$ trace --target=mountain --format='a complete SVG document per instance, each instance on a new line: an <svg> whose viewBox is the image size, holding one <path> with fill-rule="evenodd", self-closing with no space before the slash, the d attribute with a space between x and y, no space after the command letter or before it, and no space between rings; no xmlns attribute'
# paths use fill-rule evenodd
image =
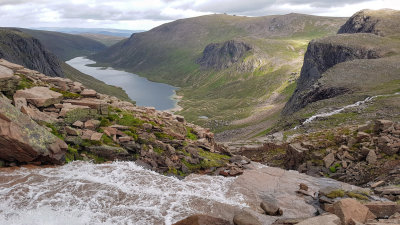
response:
<svg viewBox="0 0 400 225"><path fill-rule="evenodd" d="M308 42L314 38L335 34L346 19L340 18L319 17L299 14L290 14L286 15L258 17L248 17L224 15L211 15L179 20L159 26L149 31L136 34L126 40L122 41L91 57L101 65L107 65L137 73L150 79L181 87L177 94L184 96L180 104L184 109L180 113L190 121L209 127L218 132L230 129L256 125L252 133L262 130L265 126L260 126L260 121L265 121L272 117L276 119L280 110L293 91L295 86L294 82L301 67L304 53Z"/></svg>
<svg viewBox="0 0 400 225"><path fill-rule="evenodd" d="M115 96L123 100L130 101L130 99L125 92L121 88L108 85L88 75L82 73L78 71L62 61L45 46L42 41L28 34L25 29L9 28L0 28L0 57L13 63L18 64L30 69L38 71L49 76L58 77L65 77L82 83L89 88L93 89L101 93ZM56 36L50 36L45 38L47 40L58 37ZM50 42L56 43L58 39L54 39ZM60 39L60 43L64 43L64 41ZM40 33L44 35L45 33Z"/></svg>
<svg viewBox="0 0 400 225"><path fill-rule="evenodd" d="M351 17L340 29L336 35L310 41L305 57L304 62L295 92L283 109L284 120L286 125L293 126L311 116L334 110L364 100L368 97L373 99L367 99L366 103L356 107L352 107L334 116L315 121L307 126L328 128L343 123L358 123L381 118L391 119L396 121L400 119L398 112L400 108L400 96L396 93L400 91L400 67L398 63L400 59L400 11L390 10L363 10Z"/></svg>
<svg viewBox="0 0 400 225"><path fill-rule="evenodd" d="M53 31L72 34L82 34L86 33L95 34L100 34L110 36L129 38L132 34L137 33L144 32L144 30L130 30L120 29L100 28L75 28L55 27L41 27L39 28L33 28L36 30L40 30Z"/></svg>
<svg viewBox="0 0 400 225"><path fill-rule="evenodd" d="M117 43L122 40L126 39L126 37L116 36L102 34L88 33L82 33L78 35L89 38L99 42L107 46L108 47Z"/></svg>
<svg viewBox="0 0 400 225"><path fill-rule="evenodd" d="M34 30L18 28L21 31L31 36L36 38L42 42L45 47L64 61L67 61L73 58L80 56L85 56L90 55L106 48L104 44L89 38L78 35L67 34L65 33L48 31Z"/></svg>
<svg viewBox="0 0 400 225"><path fill-rule="evenodd" d="M10 29L0 28L0 57L12 62L22 65L28 68L33 69L50 76L59 77L63 77L65 76L61 68L61 62L55 55L50 52L43 46L39 40L28 35L22 32L18 29Z"/></svg>

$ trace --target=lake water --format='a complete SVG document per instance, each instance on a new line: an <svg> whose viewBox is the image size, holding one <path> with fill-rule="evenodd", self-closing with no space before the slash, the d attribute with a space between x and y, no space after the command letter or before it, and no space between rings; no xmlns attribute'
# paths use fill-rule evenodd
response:
<svg viewBox="0 0 400 225"><path fill-rule="evenodd" d="M106 68L98 67L91 67L86 65L97 63L84 57L78 57L65 62L68 64L78 70L108 84L120 87L124 89L130 98L136 102L138 106L143 106L154 107L158 110L172 110L177 108L177 97L175 91L177 87L161 83L153 82L148 80L135 74L114 69L110 67Z"/></svg>

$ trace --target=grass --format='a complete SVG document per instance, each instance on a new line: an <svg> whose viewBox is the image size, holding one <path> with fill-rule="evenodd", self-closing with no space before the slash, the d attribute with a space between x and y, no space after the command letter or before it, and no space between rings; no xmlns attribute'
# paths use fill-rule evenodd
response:
<svg viewBox="0 0 400 225"><path fill-rule="evenodd" d="M186 137L191 140L196 140L198 139L196 134L194 133L193 128L187 127L186 128L187 132Z"/></svg>
<svg viewBox="0 0 400 225"><path fill-rule="evenodd" d="M15 74L21 78L21 79L18 84L17 89L18 90L29 89L37 85L35 85L35 84L24 75L22 74L17 74L19 73Z"/></svg>
<svg viewBox="0 0 400 225"><path fill-rule="evenodd" d="M50 88L50 90L60 93L63 95L63 98L70 99L76 99L81 98L81 95L79 94L66 91L60 90L62 89L54 88Z"/></svg>

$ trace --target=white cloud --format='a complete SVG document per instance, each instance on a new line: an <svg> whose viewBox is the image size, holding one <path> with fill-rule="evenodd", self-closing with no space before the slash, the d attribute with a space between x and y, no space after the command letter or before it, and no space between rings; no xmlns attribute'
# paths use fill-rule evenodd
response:
<svg viewBox="0 0 400 225"><path fill-rule="evenodd" d="M203 15L213 13L225 13L250 16L259 16L275 14L284 14L294 12L327 16L350 16L357 11L366 8L374 9L387 8L400 9L400 0L394 0L282 0L67 0L63 1L45 0L0 0L0 26L33 27L41 27L45 26L52 27L60 26L121 28L124 29L148 29L166 22L178 19Z"/></svg>

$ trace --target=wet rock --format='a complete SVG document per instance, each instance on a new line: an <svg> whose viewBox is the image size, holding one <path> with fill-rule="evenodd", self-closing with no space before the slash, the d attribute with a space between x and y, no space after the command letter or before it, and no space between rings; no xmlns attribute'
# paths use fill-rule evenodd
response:
<svg viewBox="0 0 400 225"><path fill-rule="evenodd" d="M60 164L64 163L64 156L67 149L66 143L52 134L43 127L35 123L27 116L22 113L9 103L9 101L3 97L0 97L0 159L8 161L28 162L37 161Z"/></svg>
<svg viewBox="0 0 400 225"><path fill-rule="evenodd" d="M397 212L400 212L400 205L394 202L382 202L376 201L378 202L371 202L363 204L378 218L381 219L388 218L393 215Z"/></svg>
<svg viewBox="0 0 400 225"><path fill-rule="evenodd" d="M123 148L117 147L113 147L104 145L102 146L92 146L88 147L89 151L97 156L99 156L112 161L118 159L126 159L130 157L130 154Z"/></svg>
<svg viewBox="0 0 400 225"><path fill-rule="evenodd" d="M257 218L248 212L244 211L242 211L240 212L235 214L233 218L233 221L235 225L262 225Z"/></svg>
<svg viewBox="0 0 400 225"><path fill-rule="evenodd" d="M348 198L335 202L333 207L334 207L335 214L339 217L343 225L350 225L352 220L362 223L364 223L369 219L375 219L376 217L368 208L360 203L356 200Z"/></svg>
<svg viewBox="0 0 400 225"><path fill-rule="evenodd" d="M186 218L178 222L173 224L174 225L230 225L232 224L228 221L220 218L213 217L206 215L202 215L198 214L200 215L193 215Z"/></svg>
<svg viewBox="0 0 400 225"><path fill-rule="evenodd" d="M279 216L283 215L283 213L282 209L279 208L276 204L265 200L260 203L260 207L264 210L265 214L272 216Z"/></svg>
<svg viewBox="0 0 400 225"><path fill-rule="evenodd" d="M299 223L296 224L298 225L341 225L341 222L339 217L333 214L329 214L327 215L323 215L307 219Z"/></svg>
<svg viewBox="0 0 400 225"><path fill-rule="evenodd" d="M47 107L54 104L60 103L63 97L62 94L53 91L46 87L31 87L33 88L23 90L19 90L14 94L14 98L24 98L30 103L36 106L37 107Z"/></svg>

